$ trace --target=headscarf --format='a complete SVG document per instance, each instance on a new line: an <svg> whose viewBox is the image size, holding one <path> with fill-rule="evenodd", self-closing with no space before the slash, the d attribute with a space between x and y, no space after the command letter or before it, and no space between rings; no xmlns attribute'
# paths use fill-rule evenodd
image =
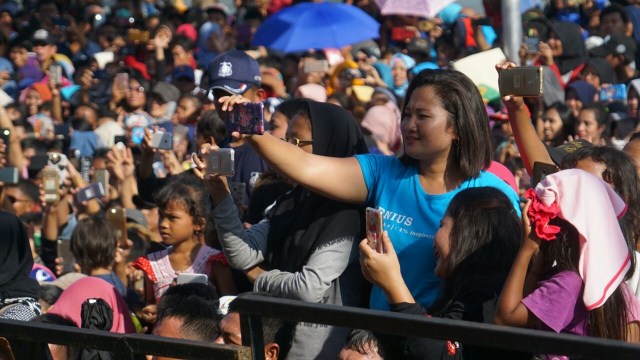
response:
<svg viewBox="0 0 640 360"><path fill-rule="evenodd" d="M136 331L130 316L130 310L122 297L114 287L106 281L97 277L87 276L76 281L64 291L49 312L70 319L79 327L83 324L81 314L82 304L88 299L95 298L99 298L103 300L110 306L113 311L113 317L112 321L111 332L124 333L135 333Z"/></svg>
<svg viewBox="0 0 640 360"><path fill-rule="evenodd" d="M551 26L555 35L562 43L563 53L561 56L554 59L561 74L563 75L572 71L579 66L587 61L588 55L584 44L584 40L581 33L581 29L579 25L574 23L558 21L551 22Z"/></svg>
<svg viewBox="0 0 640 360"><path fill-rule="evenodd" d="M199 31L197 44L198 52L198 62L200 66L206 69L208 68L209 64L217 54L209 50L207 43L209 37L215 32L222 31L219 25L210 21L205 23L200 27Z"/></svg>
<svg viewBox="0 0 640 360"><path fill-rule="evenodd" d="M395 152L399 150L402 143L400 129L400 111L396 105L393 102L389 101L383 105L372 106L365 114L361 124L361 126L369 131L373 137L386 143L391 151Z"/></svg>
<svg viewBox="0 0 640 360"><path fill-rule="evenodd" d="M332 87L332 84L338 81L338 78L342 72L348 69L359 69L357 63L351 60L346 60L335 67L334 71L331 74L329 83L327 87L327 94L330 95L332 94L337 90Z"/></svg>
<svg viewBox="0 0 640 360"><path fill-rule="evenodd" d="M594 97L596 93L596 89L590 84L583 80L577 80L567 85L566 90L571 89L575 91L580 101L584 104L586 104L594 102Z"/></svg>
<svg viewBox="0 0 640 360"><path fill-rule="evenodd" d="M528 212L534 232L543 240L553 241L560 228L549 224L550 220L556 217L563 219L573 225L579 234L580 253L578 271L584 283L583 302L589 311L601 306L622 282L631 265L631 255L619 224L618 219L626 212L626 205L610 186L601 179L580 169L568 169L547 176L535 188L528 191L526 197L533 200Z"/></svg>
<svg viewBox="0 0 640 360"><path fill-rule="evenodd" d="M305 189L301 185L297 187L279 199L267 215L271 225L268 237L268 245L265 258L267 266L271 269L277 269L288 272L299 272L315 250L337 239L346 238L360 239L363 235L363 222L364 216L361 206L342 203L328 199ZM354 118L345 110L335 105L307 100L300 105L309 111L313 137L313 153L318 155L344 158L359 154L367 153L367 148L361 132Z"/></svg>
<svg viewBox="0 0 640 360"><path fill-rule="evenodd" d="M301 99L295 98L293 99L289 99L285 101L276 108L276 111L280 112L286 116L289 121L298 111L301 105L307 101L306 99Z"/></svg>
<svg viewBox="0 0 640 360"><path fill-rule="evenodd" d="M33 259L27 233L19 219L14 215L0 210L0 233L2 237L0 244L0 308L5 299L28 297L37 299L39 292L39 286L37 282L29 277L31 271L33 267Z"/></svg>

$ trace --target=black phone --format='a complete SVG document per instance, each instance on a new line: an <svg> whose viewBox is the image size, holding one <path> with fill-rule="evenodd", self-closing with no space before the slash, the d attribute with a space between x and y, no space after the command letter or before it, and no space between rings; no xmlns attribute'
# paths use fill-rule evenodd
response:
<svg viewBox="0 0 640 360"><path fill-rule="evenodd" d="M17 168L15 167L3 167L5 168L0 168L0 181L4 184L17 184L19 181L19 173Z"/></svg>
<svg viewBox="0 0 640 360"><path fill-rule="evenodd" d="M114 138L114 144L116 144L121 143L126 145L127 143L127 139L125 135L115 135Z"/></svg>
<svg viewBox="0 0 640 360"><path fill-rule="evenodd" d="M472 20L472 24L474 27L481 26L491 26L492 24L492 19L490 18L484 17L486 18L482 18L474 19Z"/></svg>
<svg viewBox="0 0 640 360"><path fill-rule="evenodd" d="M532 183L531 182L532 187L536 187L539 182L543 180L546 176L554 173L559 171L558 167L554 164L545 163L541 162L534 162L533 170Z"/></svg>

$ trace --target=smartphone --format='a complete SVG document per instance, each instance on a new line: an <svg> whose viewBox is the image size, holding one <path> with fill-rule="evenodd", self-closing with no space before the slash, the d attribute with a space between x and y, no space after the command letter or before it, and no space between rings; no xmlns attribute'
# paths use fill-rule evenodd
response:
<svg viewBox="0 0 640 360"><path fill-rule="evenodd" d="M602 85L599 93L599 97L600 101L613 102L617 101L622 102L626 104L627 98L627 89L625 84L609 84L605 85Z"/></svg>
<svg viewBox="0 0 640 360"><path fill-rule="evenodd" d="M145 134L145 128L143 127L135 127L132 129L131 136L131 140L134 144L139 145L143 142Z"/></svg>
<svg viewBox="0 0 640 360"><path fill-rule="evenodd" d="M311 73L314 72L327 72L329 68L329 65L327 60L311 60L309 61L305 61L304 64L303 70L305 74Z"/></svg>
<svg viewBox="0 0 640 360"><path fill-rule="evenodd" d="M419 31L427 33L430 32L435 29L436 25L433 21L427 20L423 20L418 22L417 27Z"/></svg>
<svg viewBox="0 0 640 360"><path fill-rule="evenodd" d="M122 248L127 248L127 237L126 212L125 208L111 208L106 211L106 216L109 222L111 223L115 230L118 242L118 246Z"/></svg>
<svg viewBox="0 0 640 360"><path fill-rule="evenodd" d="M540 41L541 40L537 37L526 37L525 35L524 40L524 44L526 45L528 54L534 54L538 53L539 49L538 48Z"/></svg>
<svg viewBox="0 0 640 360"><path fill-rule="evenodd" d="M75 259L72 252L70 248L71 242L70 240L57 240L57 257L61 258L62 263L63 267L63 274L69 273L74 271L73 266L74 268Z"/></svg>
<svg viewBox="0 0 640 360"><path fill-rule="evenodd" d="M412 39L416 36L416 33L403 27L393 27L391 30L391 39L394 41L398 41L403 42Z"/></svg>
<svg viewBox="0 0 640 360"><path fill-rule="evenodd" d="M45 202L50 203L56 202L60 200L59 192L58 192L60 185L60 177L59 173L56 168L50 166L46 166L42 171L42 181L44 192L44 198Z"/></svg>
<svg viewBox="0 0 640 360"><path fill-rule="evenodd" d="M47 166L51 166L57 170L59 174L60 182L63 183L67 179L68 175L67 166L69 161L66 155L59 153L51 152L47 154L48 158Z"/></svg>
<svg viewBox="0 0 640 360"><path fill-rule="evenodd" d="M3 141L6 146L5 155L7 157L9 156L10 144L10 137L11 133L10 129L5 128L1 128L3 129L0 129L0 137Z"/></svg>
<svg viewBox="0 0 640 360"><path fill-rule="evenodd" d="M129 74L127 73L117 73L114 78L114 84L117 89L121 92L125 92L130 89L129 82Z"/></svg>
<svg viewBox="0 0 640 360"><path fill-rule="evenodd" d="M6 185L11 184L17 184L19 181L19 173L17 168L15 167L3 167L5 168L0 168L0 182L1 182Z"/></svg>
<svg viewBox="0 0 640 360"><path fill-rule="evenodd" d="M545 163L541 162L534 162L533 171L532 181L531 186L535 188L539 182L543 180L547 175L552 174L559 171L558 167L554 164Z"/></svg>
<svg viewBox="0 0 640 360"><path fill-rule="evenodd" d="M230 182L229 185L231 195L238 210L239 217L243 219L244 213L244 207L246 199L246 183L242 182Z"/></svg>
<svg viewBox="0 0 640 360"><path fill-rule="evenodd" d="M162 162L163 161L157 161L152 164L153 171L156 178L161 179L165 178L167 175L167 171Z"/></svg>
<svg viewBox="0 0 640 360"><path fill-rule="evenodd" d="M381 253L380 246L382 240L383 226L382 214L380 210L374 208L366 207L366 235L369 247Z"/></svg>
<svg viewBox="0 0 640 360"><path fill-rule="evenodd" d="M78 167L80 174L84 181L88 183L91 182L90 169L91 171L92 164L93 162L91 157L80 157Z"/></svg>
<svg viewBox="0 0 640 360"><path fill-rule="evenodd" d="M492 26L492 19L487 17L483 18L473 19L472 22L472 26L476 27L479 26Z"/></svg>
<svg viewBox="0 0 640 360"><path fill-rule="evenodd" d="M76 199L78 203L80 203L105 196L105 190L102 183L93 183L86 187L80 190L76 195Z"/></svg>
<svg viewBox="0 0 640 360"><path fill-rule="evenodd" d="M54 63L49 66L49 77L53 80L56 85L61 85L62 83L62 67L60 64Z"/></svg>
<svg viewBox="0 0 640 360"><path fill-rule="evenodd" d="M128 41L133 43L137 42L141 43L145 43L149 41L150 35L148 31L132 31L128 32Z"/></svg>
<svg viewBox="0 0 640 360"><path fill-rule="evenodd" d="M207 166L206 170L208 174L217 174L227 176L232 176L235 174L234 161L234 155L235 151L231 148L222 148L215 151L209 152L206 157L206 162Z"/></svg>
<svg viewBox="0 0 640 360"><path fill-rule="evenodd" d="M158 149L169 150L173 150L173 135L171 132L161 131L155 131L152 136L151 143L151 147Z"/></svg>
<svg viewBox="0 0 640 360"><path fill-rule="evenodd" d="M177 277L176 283L178 285L190 283L199 283L203 284L208 285L208 276L205 274L183 273L179 273Z"/></svg>
<svg viewBox="0 0 640 360"><path fill-rule="evenodd" d="M114 138L114 144L116 144L121 143L126 145L127 141L126 140L126 136L124 135L115 135Z"/></svg>
<svg viewBox="0 0 640 360"><path fill-rule="evenodd" d="M237 132L241 134L256 134L260 135L264 134L264 115L263 110L264 106L262 102L258 103L246 103L234 105L233 110L227 113L227 119L226 123L227 129L227 133Z"/></svg>
<svg viewBox="0 0 640 360"><path fill-rule="evenodd" d="M543 92L542 72L543 70L542 66L523 66L504 70L499 73L499 87L501 96L514 95L512 96L535 97L542 96Z"/></svg>
<svg viewBox="0 0 640 360"><path fill-rule="evenodd" d="M109 174L108 170L95 170L92 183L100 183L102 186L103 190L105 194L108 193L109 189Z"/></svg>

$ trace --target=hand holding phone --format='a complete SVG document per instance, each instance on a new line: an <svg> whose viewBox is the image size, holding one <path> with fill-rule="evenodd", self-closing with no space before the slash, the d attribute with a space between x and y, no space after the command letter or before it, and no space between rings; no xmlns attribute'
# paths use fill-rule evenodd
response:
<svg viewBox="0 0 640 360"><path fill-rule="evenodd" d="M523 66L506 69L499 72L499 88L501 97L510 95L514 96L531 97L538 97L543 95L543 81L542 66Z"/></svg>
<svg viewBox="0 0 640 360"><path fill-rule="evenodd" d="M241 134L256 134L260 135L264 134L264 106L262 102L258 103L239 103L234 105L231 111L227 113L227 133L237 132Z"/></svg>
<svg viewBox="0 0 640 360"><path fill-rule="evenodd" d="M367 207L366 210L366 235L369 246L374 250L378 252L382 252L381 250L383 227L382 213L378 209Z"/></svg>
<svg viewBox="0 0 640 360"><path fill-rule="evenodd" d="M102 183L94 183L78 191L76 195L76 199L78 203L80 203L91 200L96 198L100 198L105 196L105 190Z"/></svg>
<svg viewBox="0 0 640 360"><path fill-rule="evenodd" d="M151 145L153 148L165 150L173 150L173 135L171 132L159 131L155 131L152 136Z"/></svg>

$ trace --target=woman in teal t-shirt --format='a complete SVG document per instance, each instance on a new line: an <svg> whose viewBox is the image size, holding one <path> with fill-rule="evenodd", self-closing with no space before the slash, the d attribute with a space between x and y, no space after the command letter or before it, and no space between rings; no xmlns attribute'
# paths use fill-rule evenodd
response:
<svg viewBox="0 0 640 360"><path fill-rule="evenodd" d="M435 260L432 246L435 233L451 198L462 189L481 186L492 186L500 189L517 205L518 197L502 180L483 170L489 166L492 158L492 149L487 116L481 96L473 82L460 72L449 70L423 70L413 79L408 88L401 124L405 156L400 159L378 155L365 155L348 158L333 158L310 154L268 134L247 136L250 142L270 165L291 179L314 192L344 202L364 204L383 210L384 223L399 257L403 275L415 300L429 308L439 290L439 281L434 274ZM218 98L222 111L230 111L234 105L248 101L240 96ZM381 290L374 288L371 299L371 308L387 309L386 300Z"/></svg>

